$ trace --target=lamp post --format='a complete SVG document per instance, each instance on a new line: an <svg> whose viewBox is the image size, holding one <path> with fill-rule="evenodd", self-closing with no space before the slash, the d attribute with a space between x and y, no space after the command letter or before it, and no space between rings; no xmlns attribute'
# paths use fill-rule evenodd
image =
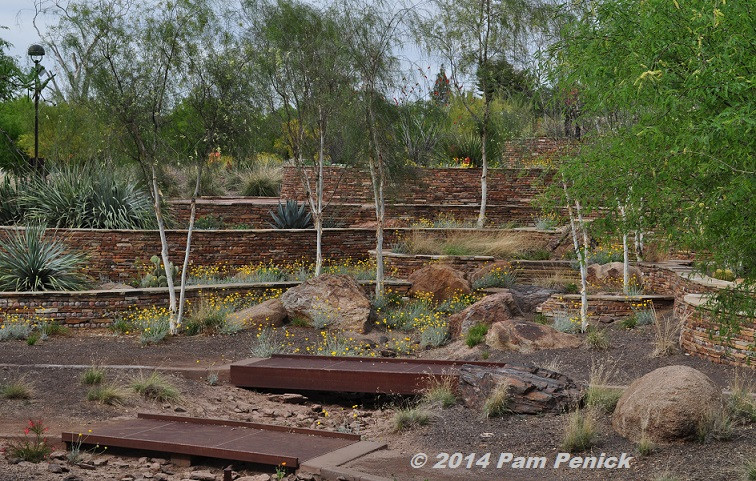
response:
<svg viewBox="0 0 756 481"><path fill-rule="evenodd" d="M32 167L35 171L40 168L40 163L38 149L39 123L38 120L39 117L38 112L39 100L41 93L39 75L44 68L40 64L41 59L45 54L45 50L41 45L33 44L29 48L27 53L34 63L34 80L35 84L34 89L35 116L34 131L34 157L32 161Z"/></svg>

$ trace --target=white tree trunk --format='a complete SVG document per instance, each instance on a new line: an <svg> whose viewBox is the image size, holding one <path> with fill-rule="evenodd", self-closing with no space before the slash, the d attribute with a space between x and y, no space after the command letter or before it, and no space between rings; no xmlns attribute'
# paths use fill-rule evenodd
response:
<svg viewBox="0 0 756 481"><path fill-rule="evenodd" d="M486 146L487 134L484 126L481 138L482 139L481 152L482 161L481 184L481 201L479 215L477 222L477 228L483 229L486 219L487 195L487 174L488 170Z"/></svg>
<svg viewBox="0 0 756 481"><path fill-rule="evenodd" d="M199 193L202 171L202 163L198 168L198 172L196 180L195 187L191 200L189 224L188 226L185 253L182 268L178 307L177 324L177 328L181 326L183 320L185 305L186 282L191 248L192 237L196 213L196 201Z"/></svg>
<svg viewBox="0 0 756 481"><path fill-rule="evenodd" d="M158 225L161 243L161 255L167 281L169 296L169 327L171 336L177 334L177 320L176 322L177 306L175 288L172 275L173 268L169 258L168 245L164 220L162 214L160 202L161 196L157 181L157 175L154 164L151 167L155 212Z"/></svg>
<svg viewBox="0 0 756 481"><path fill-rule="evenodd" d="M324 159L325 125L322 110L319 110L320 137L319 150L317 164L316 192L315 213L314 213L316 236L316 253L315 276L319 276L321 274L323 262L322 253L322 236L323 204L323 173Z"/></svg>
<svg viewBox="0 0 756 481"><path fill-rule="evenodd" d="M563 186L567 203L574 249L579 263L581 279L581 307L580 311L581 331L586 332L588 325L588 318L587 311L588 307L587 292L587 267L586 262L587 246L585 243L587 238L585 228L582 220L582 216L578 215L578 219L581 225L577 227L576 222L567 188L566 182L563 181ZM582 230L584 242L582 250L578 240L578 227ZM575 206L579 214L580 210L579 204L576 200Z"/></svg>
<svg viewBox="0 0 756 481"><path fill-rule="evenodd" d="M622 219L623 243L623 293L628 296L629 290L629 252L627 227L625 206L618 202L619 211Z"/></svg>

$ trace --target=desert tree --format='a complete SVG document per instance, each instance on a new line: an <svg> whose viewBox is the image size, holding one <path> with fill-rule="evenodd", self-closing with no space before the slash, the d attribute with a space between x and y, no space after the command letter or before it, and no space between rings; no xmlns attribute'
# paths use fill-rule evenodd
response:
<svg viewBox="0 0 756 481"><path fill-rule="evenodd" d="M481 199L477 225L480 229L485 225L488 186L487 179L489 161L492 151L490 116L494 92L491 73L496 62L509 58L519 59L525 54L528 28L534 14L539 9L534 0L432 0L430 8L416 16L417 31L429 51L441 55L449 65L451 82L477 127L481 147ZM483 106L482 113L473 108L473 97L464 94L468 83L477 75Z"/></svg>
<svg viewBox="0 0 756 481"><path fill-rule="evenodd" d="M158 166L171 158L165 137L170 111L176 105L188 59L198 54L197 39L207 25L211 11L202 0L180 0L155 10L147 5L130 4L126 15L110 19L112 24L97 45L98 59L93 81L99 103L123 135L123 146L128 154L137 164L149 182L160 236L162 261L168 285L171 335L177 332L177 302L163 210L163 199L158 180Z"/></svg>
<svg viewBox="0 0 756 481"><path fill-rule="evenodd" d="M326 148L331 120L343 103L352 81L348 65L347 48L340 30L336 10L332 8L319 9L304 3L287 0L272 2L250 0L245 3L246 18L250 21L250 55L255 55L257 67L269 90L269 109L282 123L286 142L290 149L291 159L301 180L316 232L316 249L315 276L320 275L323 263L322 246L323 212L326 205L324 198L324 168L328 158Z"/></svg>
<svg viewBox="0 0 756 481"><path fill-rule="evenodd" d="M655 235L672 239L680 246L708 254L701 267L725 266L732 269L742 280L715 295L721 336L738 330L742 315L753 317L756 312L754 289L756 282L756 224L754 220L756 180L754 113L752 74L754 70L752 8L747 2L709 2L702 0L683 2L612 0L577 4L583 6L561 30L562 39L554 47L556 78L565 85L579 85L582 117L595 125L581 156L591 156L593 167L613 172L617 182L605 184L611 191L623 180L637 219L654 226ZM621 145L623 156L612 155L618 150L606 150L606 145ZM618 115L625 121L606 129Z"/></svg>
<svg viewBox="0 0 756 481"><path fill-rule="evenodd" d="M393 132L390 116L386 115L387 105L386 99L390 91L396 87L395 82L398 65L398 60L394 52L401 38L401 28L406 15L406 10L391 11L387 2L379 1L346 0L342 4L344 30L351 46L349 51L350 59L356 74L358 87L365 120L366 138L364 153L369 168L376 220L376 279L375 294L377 298L384 295L384 264L383 253L386 195L391 167L396 159L395 144L391 139Z"/></svg>

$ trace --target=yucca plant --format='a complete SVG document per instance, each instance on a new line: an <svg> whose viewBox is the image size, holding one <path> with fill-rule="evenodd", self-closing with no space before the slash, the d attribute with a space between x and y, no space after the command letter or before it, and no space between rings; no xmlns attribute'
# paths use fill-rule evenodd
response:
<svg viewBox="0 0 756 481"><path fill-rule="evenodd" d="M19 202L25 211L27 220L40 223L50 227L73 228L129 229L154 228L156 224L150 195L139 184L128 177L112 171L86 166L68 166L53 173L46 178L34 178L29 185L19 196Z"/></svg>
<svg viewBox="0 0 756 481"><path fill-rule="evenodd" d="M0 173L0 225L11 225L15 224L21 220L23 216L18 200L19 188L18 180L12 182L10 176Z"/></svg>
<svg viewBox="0 0 756 481"><path fill-rule="evenodd" d="M274 222L269 225L277 229L303 229L311 227L312 219L311 213L307 211L304 203L300 205L294 200L288 199L285 205L279 201L276 212L270 211Z"/></svg>
<svg viewBox="0 0 756 481"><path fill-rule="evenodd" d="M80 270L85 261L85 256L79 253L70 251L65 244L53 237L45 237L45 228L39 225L16 229L8 233L0 242L0 290L9 291L77 290L87 288L91 282Z"/></svg>

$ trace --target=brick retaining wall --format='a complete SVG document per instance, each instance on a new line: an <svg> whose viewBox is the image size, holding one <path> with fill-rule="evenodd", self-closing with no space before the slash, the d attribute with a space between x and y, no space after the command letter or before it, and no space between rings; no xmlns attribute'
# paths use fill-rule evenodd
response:
<svg viewBox="0 0 756 481"><path fill-rule="evenodd" d="M269 228L272 220L270 212L276 210L279 199L271 198L204 198L197 201L197 217L212 216L222 221L229 227L242 224L249 228ZM434 220L440 215L450 216L459 221L477 221L479 205L447 204L387 204L386 209L387 224L396 227L405 227L418 223L423 219ZM339 227L354 227L375 224L375 210L372 204L341 204L331 203L323 211L328 226ZM537 208L526 202L512 204L487 206L487 225L492 227L510 223L522 225L533 225L540 212ZM190 213L190 202L186 199L169 201L173 217L181 228L187 226Z"/></svg>
<svg viewBox="0 0 756 481"><path fill-rule="evenodd" d="M706 301L706 295L688 294L683 299L676 307L676 315L683 320L680 336L680 345L685 352L704 358L716 363L727 364L744 367L756 368L756 321L742 317L740 332L728 340L719 337L717 324L711 319L709 310L702 306Z"/></svg>
<svg viewBox="0 0 756 481"><path fill-rule="evenodd" d="M5 313L20 313L35 314L41 317L71 326L80 327L102 327L110 324L114 319L127 313L131 310L155 306L168 307L168 288L145 288L143 289L126 289L61 292L48 291L42 292L0 292L0 321ZM300 283L298 282L277 282L271 283L211 285L199 286L187 286L186 299L191 301L204 296L239 294L243 296L249 294L258 296L274 290L285 290ZM393 291L403 294L409 290L409 284L401 281L386 281L386 285ZM373 292L375 286L371 281L359 281L370 296Z"/></svg>
<svg viewBox="0 0 756 481"><path fill-rule="evenodd" d="M314 262L316 237L314 230L287 230L268 229L264 230L203 230L193 232L191 259L192 265L225 265L236 267L259 263L289 264L297 261ZM160 253L159 231L70 229L58 229L55 234L70 247L89 255L87 273L94 278L129 283L145 272L145 266L151 257ZM369 259L369 251L375 247L375 233L373 229L323 229L323 255L326 260ZM186 232L181 230L170 230L166 232L169 245L169 253L175 265L179 265L183 260ZM413 229L393 228L385 230L384 245L388 247L413 231ZM459 232L481 232L474 229L417 229L439 237ZM535 231L525 231L534 236L534 242L548 234L540 234ZM14 228L0 227L0 235Z"/></svg>
<svg viewBox="0 0 756 481"><path fill-rule="evenodd" d="M646 301L652 302L654 307L657 311L672 310L675 299L672 295L641 295L635 296L613 295L588 295L588 310L590 318L601 323L610 323L631 316L634 311L633 306ZM552 317L559 312L568 312L573 314L580 309L581 299L580 294L554 294L537 309L548 317Z"/></svg>
<svg viewBox="0 0 756 481"><path fill-rule="evenodd" d="M389 188L387 192L387 203L422 204L457 204L474 205L480 203L480 183L481 169L446 168L418 169L402 176L401 185ZM549 183L553 174L549 171L539 168L520 169L509 168L505 169L488 169L488 202L492 204L510 204L528 201L543 191L545 185ZM373 197L369 172L357 169L329 166L324 169L324 199L340 203L370 203ZM305 196L300 177L293 166L285 166L280 197L303 200Z"/></svg>

